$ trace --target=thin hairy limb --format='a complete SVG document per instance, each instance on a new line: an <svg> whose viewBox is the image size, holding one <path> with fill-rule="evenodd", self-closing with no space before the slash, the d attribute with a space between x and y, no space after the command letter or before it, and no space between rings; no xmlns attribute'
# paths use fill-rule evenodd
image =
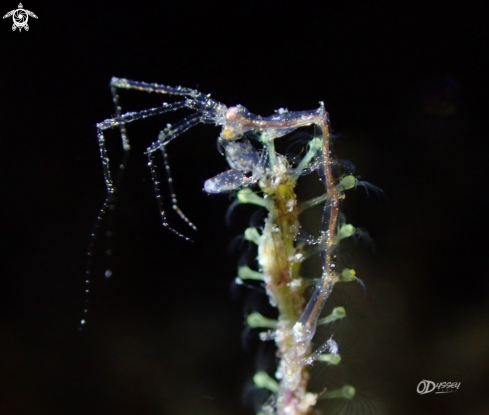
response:
<svg viewBox="0 0 489 415"><path fill-rule="evenodd" d="M167 180L170 192L172 203L172 207L177 213L192 229L197 230L196 226L192 223L178 206L178 203L174 189L170 166L166 149L166 145L172 140L200 122L202 118L200 114L196 113L188 116L174 125L168 124L166 130L161 131L156 142L153 143L147 150L148 154L153 152L159 149L162 154L167 176ZM161 199L161 193L158 186L155 182L155 175L152 170L152 176L155 188L158 187L157 195L160 212L165 219L163 222L166 223L166 217L164 213L163 206Z"/></svg>
<svg viewBox="0 0 489 415"><path fill-rule="evenodd" d="M168 124L167 128L159 133L158 140L152 143L150 147L148 147L147 152L151 152L155 151L168 144L172 140L180 135L200 122L202 118L200 114L196 113L188 116L174 125Z"/></svg>
<svg viewBox="0 0 489 415"><path fill-rule="evenodd" d="M105 120L102 122L97 124L97 133L101 158L104 170L104 174L108 193L114 193L114 187L110 171L109 160L107 153L104 134L105 130L123 125L127 123L172 111L185 107L185 102L178 102L173 104L164 104L163 106L136 112L130 112Z"/></svg>
<svg viewBox="0 0 489 415"><path fill-rule="evenodd" d="M120 99L116 88L111 84L111 92L113 101L116 111L117 118L118 116L119 118L122 114L122 108L120 104ZM130 150L130 143L127 135L127 131L125 125L125 123L120 123L119 127L123 146L124 150L126 151Z"/></svg>
<svg viewBox="0 0 489 415"><path fill-rule="evenodd" d="M161 217L163 226L168 229L174 233L178 236L183 238L186 240L191 242L192 240L179 232L169 225L165 212L162 199L161 192L159 187L159 183L154 162L154 153L148 151L148 166L150 169L152 180L157 201L160 212Z"/></svg>
<svg viewBox="0 0 489 415"><path fill-rule="evenodd" d="M176 196L173 184L173 179L171 173L170 165L168 159L168 155L166 151L166 147L161 145L160 149L162 154L166 172L168 185L169 187L172 203L172 207L177 213L192 229L197 230L197 228L186 216L183 212L178 206L178 202Z"/></svg>
<svg viewBox="0 0 489 415"><path fill-rule="evenodd" d="M90 279L92 272L92 258L95 244L96 236L103 218L109 206L109 199L111 195L108 194L99 212L96 220L93 226L90 238L87 255L87 262L85 274L85 279L84 283L85 291L84 289L85 294L83 314L78 330L81 331L86 323L88 311L90 286Z"/></svg>
<svg viewBox="0 0 489 415"><path fill-rule="evenodd" d="M186 96L199 96L203 94L199 91L188 88L178 87L171 87L160 84L154 83L149 83L138 81L130 80L122 78L113 77L110 82L110 86L114 88L143 91L153 93L167 94L171 95Z"/></svg>

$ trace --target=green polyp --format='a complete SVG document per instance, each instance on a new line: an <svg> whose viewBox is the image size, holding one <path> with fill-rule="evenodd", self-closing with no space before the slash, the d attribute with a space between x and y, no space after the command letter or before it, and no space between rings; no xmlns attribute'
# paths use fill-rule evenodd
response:
<svg viewBox="0 0 489 415"><path fill-rule="evenodd" d="M322 138L318 137L315 138L309 142L309 151L315 151L315 152L323 150L322 149L323 143Z"/></svg>
<svg viewBox="0 0 489 415"><path fill-rule="evenodd" d="M246 321L247 321L248 326L252 328L265 328L276 329L277 327L277 321L272 319L267 318L257 312L252 312L254 313L249 314Z"/></svg>
<svg viewBox="0 0 489 415"><path fill-rule="evenodd" d="M337 186L338 190L347 190L351 189L355 187L357 183L357 179L352 175L347 175L349 176L344 176L340 181L339 185Z"/></svg>
<svg viewBox="0 0 489 415"><path fill-rule="evenodd" d="M267 389L273 393L277 393L279 390L279 385L276 380L275 380L269 376L266 372L260 371L255 374L253 378L253 382L257 387Z"/></svg>
<svg viewBox="0 0 489 415"><path fill-rule="evenodd" d="M258 280L263 281L264 279L264 274L261 273L253 270L247 266L242 266L238 268L238 278L245 280L243 279Z"/></svg>
<svg viewBox="0 0 489 415"><path fill-rule="evenodd" d="M346 385L342 387L342 388L325 392L323 395L321 395L320 399L334 399L336 398L351 399L355 396L356 392L355 388L350 385Z"/></svg>
<svg viewBox="0 0 489 415"><path fill-rule="evenodd" d="M341 272L341 276L340 280L344 282L348 282L352 281L356 279L356 271L353 269L346 268Z"/></svg>
<svg viewBox="0 0 489 415"><path fill-rule="evenodd" d="M340 193L344 191L344 190L348 190L356 186L357 180L353 175L349 175L342 178L336 187L336 190ZM316 197L308 201L301 203L300 208L301 212L313 207L329 199L329 194L327 193Z"/></svg>
<svg viewBox="0 0 489 415"><path fill-rule="evenodd" d="M273 137L271 137L266 133L268 132L263 131L261 135L261 140L263 144L267 147L270 165L275 166L276 165L277 157L275 149L275 145Z"/></svg>
<svg viewBox="0 0 489 415"><path fill-rule="evenodd" d="M344 318L346 315L346 311L344 307L340 306L339 307L335 307L332 312L332 316L333 314L337 319Z"/></svg>
<svg viewBox="0 0 489 415"><path fill-rule="evenodd" d="M331 323L346 316L346 312L345 308L340 306L341 307L335 307L329 315L323 318L319 319L317 324L319 325L323 325Z"/></svg>
<svg viewBox="0 0 489 415"><path fill-rule="evenodd" d="M318 356L316 360L321 362L325 362L330 364L335 365L339 364L341 360L341 356L338 354L322 354Z"/></svg>
<svg viewBox="0 0 489 415"><path fill-rule="evenodd" d="M258 195L250 189L249 188L245 188L243 189L242 189L238 192L237 197L238 201L243 204L252 204L267 208L268 205L266 200Z"/></svg>
<svg viewBox="0 0 489 415"><path fill-rule="evenodd" d="M258 245L260 244L260 237L261 237L256 228L247 228L244 233L244 237L245 239Z"/></svg>
<svg viewBox="0 0 489 415"><path fill-rule="evenodd" d="M351 236L355 233L356 228L353 225L349 224L342 224L340 227L338 232L338 236L340 240Z"/></svg>
<svg viewBox="0 0 489 415"><path fill-rule="evenodd" d="M319 138L315 138L309 142L309 149L308 151L299 164L296 170L298 176L304 169L308 168L311 161L317 154L317 152L321 150L322 148L322 140Z"/></svg>

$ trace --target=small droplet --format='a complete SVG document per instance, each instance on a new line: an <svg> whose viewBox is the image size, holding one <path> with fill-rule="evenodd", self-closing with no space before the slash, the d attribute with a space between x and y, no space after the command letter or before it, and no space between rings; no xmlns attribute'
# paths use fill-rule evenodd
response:
<svg viewBox="0 0 489 415"><path fill-rule="evenodd" d="M82 325L85 324L85 320L81 320L81 323Z"/></svg>
<svg viewBox="0 0 489 415"><path fill-rule="evenodd" d="M105 272L105 276L106 278L110 278L112 275L112 271L110 270L106 270Z"/></svg>

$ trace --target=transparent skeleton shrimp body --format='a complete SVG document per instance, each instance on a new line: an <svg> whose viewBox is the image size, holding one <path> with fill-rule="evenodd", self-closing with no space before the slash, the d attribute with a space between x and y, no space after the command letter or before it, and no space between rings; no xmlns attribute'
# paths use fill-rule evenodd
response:
<svg viewBox="0 0 489 415"><path fill-rule="evenodd" d="M291 364L298 366L294 372L300 373L302 367L310 363L306 356L316 329L317 320L337 278L335 270L335 251L339 242L337 234L339 207L342 193L333 174L333 163L329 146L330 137L327 113L322 102L318 109L309 111L294 111L280 110L267 118L253 114L241 105L229 107L196 90L117 78L111 78L111 88L117 115L96 125L106 185L109 196L114 192L105 142L104 131L116 127L120 129L124 149L129 150L130 146L124 124L145 118L185 108L195 112L173 125L169 125L159 133L158 139L147 148L148 158L163 225L178 235L188 239L169 225L164 210L153 161L153 154L158 150L162 152L168 175L170 172L166 156L166 145L171 141L198 123L213 124L222 128L217 141L224 154L231 169L205 182L204 190L209 193L222 193L247 187L276 175L281 171L297 180L298 176L314 169L318 169L326 188L323 225L319 239L316 243L321 246L322 275L302 315L292 328L296 346L294 355L282 357ZM274 152L274 140L305 126L315 126L315 137L309 146L309 151L295 169L291 169L284 157ZM183 100L136 112L123 113L119 104L118 89L129 89L184 97ZM169 181L173 208L188 225L195 228L178 207L170 176ZM256 150L247 139L247 133L256 134L264 148L260 151ZM297 388L297 381L293 377L281 380L287 389Z"/></svg>

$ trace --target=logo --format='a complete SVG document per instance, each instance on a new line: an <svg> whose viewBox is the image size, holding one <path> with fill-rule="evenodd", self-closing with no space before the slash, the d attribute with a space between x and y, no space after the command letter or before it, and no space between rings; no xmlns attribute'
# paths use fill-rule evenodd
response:
<svg viewBox="0 0 489 415"><path fill-rule="evenodd" d="M461 383L462 382L440 382L435 384L435 382L427 380L422 380L417 387L417 391L420 395L432 392L436 389L435 394L448 393L458 392L457 391Z"/></svg>
<svg viewBox="0 0 489 415"><path fill-rule="evenodd" d="M38 18L33 12L24 9L22 3L19 3L18 8L7 13L3 18L4 19L12 16L14 25L13 23L12 30L15 31L18 27L20 33L23 28L26 32L29 30L28 21L29 16L38 19Z"/></svg>

